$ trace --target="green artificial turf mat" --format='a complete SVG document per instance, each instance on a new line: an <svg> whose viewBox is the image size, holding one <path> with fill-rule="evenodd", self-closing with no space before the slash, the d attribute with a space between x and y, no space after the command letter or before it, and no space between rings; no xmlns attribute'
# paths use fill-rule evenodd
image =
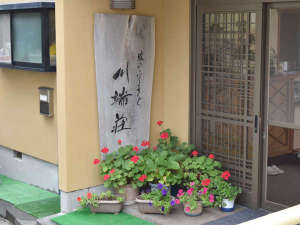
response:
<svg viewBox="0 0 300 225"><path fill-rule="evenodd" d="M0 175L0 181L1 179L0 188L0 199L4 200L11 203L21 210L35 217L39 218L55 214L60 212L60 197L56 194L33 186L22 182L11 179L5 176Z"/></svg>
<svg viewBox="0 0 300 225"><path fill-rule="evenodd" d="M81 209L74 212L61 216L52 219L52 221L60 225L154 225L152 223L124 213L116 214L95 214L91 213L89 209Z"/></svg>
<svg viewBox="0 0 300 225"><path fill-rule="evenodd" d="M16 206L21 210L27 212L32 215L38 218L40 218L55 214L59 213L60 211L60 198L58 197L54 197L56 198L49 198L49 199L32 202L30 202L18 205Z"/></svg>

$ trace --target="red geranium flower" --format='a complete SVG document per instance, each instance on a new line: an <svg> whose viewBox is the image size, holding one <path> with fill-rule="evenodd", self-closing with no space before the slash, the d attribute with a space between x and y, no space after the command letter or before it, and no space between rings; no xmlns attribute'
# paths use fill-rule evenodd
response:
<svg viewBox="0 0 300 225"><path fill-rule="evenodd" d="M120 138L118 141L119 146L120 145L122 144L122 140Z"/></svg>
<svg viewBox="0 0 300 225"><path fill-rule="evenodd" d="M94 159L93 164L96 165L100 163L100 160L98 159Z"/></svg>
<svg viewBox="0 0 300 225"><path fill-rule="evenodd" d="M139 181L143 182L146 181L144 180L148 178L147 177L146 175L142 175L141 177L140 175Z"/></svg>
<svg viewBox="0 0 300 225"><path fill-rule="evenodd" d="M144 147L151 145L150 144L150 142L148 141L142 141L141 146Z"/></svg>
<svg viewBox="0 0 300 225"><path fill-rule="evenodd" d="M78 197L77 200L79 202L83 199L80 197Z"/></svg>
<svg viewBox="0 0 300 225"><path fill-rule="evenodd" d="M210 154L209 153L208 158L213 159L215 158L214 154Z"/></svg>
<svg viewBox="0 0 300 225"><path fill-rule="evenodd" d="M198 151L194 150L192 153L192 155L196 157L198 155Z"/></svg>
<svg viewBox="0 0 300 225"><path fill-rule="evenodd" d="M136 145L135 148L134 146L132 150L136 152L140 151L139 150L139 149Z"/></svg>
<svg viewBox="0 0 300 225"><path fill-rule="evenodd" d="M105 175L104 176L104 181L108 180L110 177L111 176L107 174Z"/></svg>
<svg viewBox="0 0 300 225"><path fill-rule="evenodd" d="M87 193L87 198L90 199L92 198L92 194L90 193L91 192Z"/></svg>
<svg viewBox="0 0 300 225"><path fill-rule="evenodd" d="M139 156L135 156L137 155L134 156L130 159L132 162L137 163L139 159Z"/></svg>
<svg viewBox="0 0 300 225"><path fill-rule="evenodd" d="M208 186L210 183L211 182L210 179L206 179L202 180L202 185L204 186Z"/></svg>
<svg viewBox="0 0 300 225"><path fill-rule="evenodd" d="M105 154L109 152L109 149L107 147L103 147L105 148L102 148L101 152Z"/></svg>
<svg viewBox="0 0 300 225"><path fill-rule="evenodd" d="M154 146L153 149L155 151L159 148L156 146Z"/></svg>
<svg viewBox="0 0 300 225"><path fill-rule="evenodd" d="M113 169L110 171L110 175L111 174L115 173L115 169Z"/></svg>
<svg viewBox="0 0 300 225"><path fill-rule="evenodd" d="M169 136L170 135L166 132L164 132L160 135L161 139L167 139Z"/></svg>
<svg viewBox="0 0 300 225"><path fill-rule="evenodd" d="M228 180L231 175L229 171L224 171L221 176L224 180Z"/></svg>
<svg viewBox="0 0 300 225"><path fill-rule="evenodd" d="M163 121L159 120L158 122L157 120L157 125L161 126L163 123Z"/></svg>

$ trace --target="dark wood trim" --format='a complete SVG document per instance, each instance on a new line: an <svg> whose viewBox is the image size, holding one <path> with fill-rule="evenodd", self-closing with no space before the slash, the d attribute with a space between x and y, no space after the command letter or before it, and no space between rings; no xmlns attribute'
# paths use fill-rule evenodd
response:
<svg viewBox="0 0 300 225"><path fill-rule="evenodd" d="M34 2L32 3L26 3L8 4L0 5L0 11L20 10L29 9L33 9L50 8L54 9L55 7L55 3L49 2Z"/></svg>
<svg viewBox="0 0 300 225"><path fill-rule="evenodd" d="M10 15L10 19L11 51L11 64L0 63L0 67L24 70L38 71L43 72L56 72L56 66L51 66L50 64L49 45L50 47L49 38L49 10L54 10L52 6L51 8L44 7L40 8L33 8L6 10L0 10L0 13L5 13ZM37 63L19 62L14 60L14 40L13 23L13 19L14 14L18 14L19 13L40 13L42 18L41 23L41 39L42 47L41 45L42 55L42 63ZM50 3L53 4L55 3Z"/></svg>

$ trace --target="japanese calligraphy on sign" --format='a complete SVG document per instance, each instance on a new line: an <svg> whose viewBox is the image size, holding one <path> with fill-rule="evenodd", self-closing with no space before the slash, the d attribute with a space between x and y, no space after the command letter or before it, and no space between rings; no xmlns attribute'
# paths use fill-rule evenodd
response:
<svg viewBox="0 0 300 225"><path fill-rule="evenodd" d="M124 145L131 144L139 147L142 140L149 140L150 116L152 89L154 67L155 49L155 25L153 17L103 14L96 14L95 19L95 51L97 95L98 99L98 109L100 144L100 148L107 147L112 151L117 150L119 146L116 140L121 139Z"/></svg>

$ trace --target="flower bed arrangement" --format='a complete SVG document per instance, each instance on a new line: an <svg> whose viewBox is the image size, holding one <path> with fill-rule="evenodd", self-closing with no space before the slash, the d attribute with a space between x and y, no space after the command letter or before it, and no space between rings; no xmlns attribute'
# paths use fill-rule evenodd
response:
<svg viewBox="0 0 300 225"><path fill-rule="evenodd" d="M166 215L169 214L172 209L175 205L176 203L179 204L178 200L175 200L175 198L171 196L170 192L168 187L163 185L164 184L158 184L156 189L151 190L151 192L140 195L136 200L138 204L138 208L141 213L150 214L162 214Z"/></svg>
<svg viewBox="0 0 300 225"><path fill-rule="evenodd" d="M106 159L102 161L95 159L94 164L99 166L100 175L103 176L105 187L118 189L121 193L128 192L125 196L125 201L137 202L139 210L144 213L152 213L169 214L172 208L177 204L184 203L184 211L186 215L194 216L200 215L205 207L218 207L225 211L233 210L232 203L227 202L236 199L237 195L241 193L241 189L232 185L229 181L231 175L229 171L223 171L221 163L215 159L214 154L205 155L201 155L199 150L195 150L195 146L187 143L181 143L177 137L173 135L170 129L162 129L163 122L158 120L157 124L162 128L158 142L156 146L150 147L149 141L141 141L142 150L137 146L128 145L122 147L122 140L117 140L120 147L116 152L110 153L108 148L104 148L100 151L106 155ZM170 192L172 185L178 185L182 187L178 191L176 199L171 196ZM155 187L148 192L142 194L137 197L138 188L149 186Z"/></svg>
<svg viewBox="0 0 300 225"><path fill-rule="evenodd" d="M121 197L114 195L113 195L111 191L106 191L108 192L103 192L99 195L88 193L87 196L83 197L78 197L77 201L78 200L81 206L81 207L85 208L89 207L92 213L118 213L122 210L123 204L124 199Z"/></svg>

